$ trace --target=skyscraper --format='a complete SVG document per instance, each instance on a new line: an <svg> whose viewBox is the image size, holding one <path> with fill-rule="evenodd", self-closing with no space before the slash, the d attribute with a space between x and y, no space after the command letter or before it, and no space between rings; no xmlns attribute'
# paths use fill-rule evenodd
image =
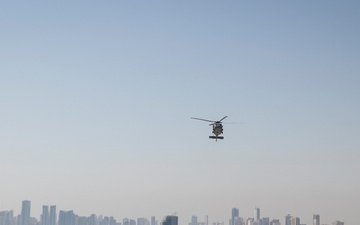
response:
<svg viewBox="0 0 360 225"><path fill-rule="evenodd" d="M49 225L56 225L57 220L56 209L56 205L52 205L51 207L50 205L50 212L49 221Z"/></svg>
<svg viewBox="0 0 360 225"><path fill-rule="evenodd" d="M320 215L318 214L314 214L313 217L313 225L320 225Z"/></svg>
<svg viewBox="0 0 360 225"><path fill-rule="evenodd" d="M19 224L24 225L30 225L30 216L31 202L29 200L26 200L22 201L22 202L21 219L21 223Z"/></svg>
<svg viewBox="0 0 360 225"><path fill-rule="evenodd" d="M49 207L44 205L42 210L41 221L41 225L50 225L49 211Z"/></svg>
<svg viewBox="0 0 360 225"><path fill-rule="evenodd" d="M178 217L176 216L166 216L165 220L162 222L162 225L178 225Z"/></svg>
<svg viewBox="0 0 360 225"><path fill-rule="evenodd" d="M232 211L231 221L231 225L235 225L235 218L238 217L239 217L239 209L237 208L233 208Z"/></svg>
<svg viewBox="0 0 360 225"><path fill-rule="evenodd" d="M75 225L75 213L74 215L73 211L64 211L60 210L59 215L59 225Z"/></svg>
<svg viewBox="0 0 360 225"><path fill-rule="evenodd" d="M197 216L193 215L191 219L191 221L190 225L198 225L198 223Z"/></svg>
<svg viewBox="0 0 360 225"><path fill-rule="evenodd" d="M290 225L291 223L291 216L289 213L285 218L285 225Z"/></svg>
<svg viewBox="0 0 360 225"><path fill-rule="evenodd" d="M291 219L291 225L300 225L300 218L298 217L292 216Z"/></svg>
<svg viewBox="0 0 360 225"><path fill-rule="evenodd" d="M260 219L260 208L255 206L254 211L254 221L258 222Z"/></svg>
<svg viewBox="0 0 360 225"><path fill-rule="evenodd" d="M156 220L155 216L152 216L151 219L151 225L156 225Z"/></svg>

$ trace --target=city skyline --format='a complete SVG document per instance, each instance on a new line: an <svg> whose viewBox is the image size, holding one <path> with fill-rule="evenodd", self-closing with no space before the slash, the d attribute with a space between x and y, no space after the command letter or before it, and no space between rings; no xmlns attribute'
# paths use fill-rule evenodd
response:
<svg viewBox="0 0 360 225"><path fill-rule="evenodd" d="M140 216L129 218L125 216L122 219L115 215L103 215L93 212L88 215L79 215L73 210L69 209L65 210L60 208L57 212L56 205L50 205L50 211L48 205L42 205L42 212L39 217L35 216L31 216L31 200L22 200L21 212L18 216L14 215L14 210L10 209L6 210L0 209L0 212L12 212L13 219L20 218L20 222L16 224L41 225L47 225L51 224L60 225L74 225L75 223L75 217L86 217L90 218L94 216L97 218L109 218L115 221L114 223L110 223L110 225L129 225L160 225L164 222L169 225L173 225L174 220L166 215L162 216L160 221L156 219L157 217L153 215L147 218ZM301 225L299 217L288 214L283 217L283 222L281 218L261 217L260 211L260 207L256 206L255 205L253 217L249 217L239 214L239 208L232 208L229 216L228 223L225 221L220 221L216 220L209 223L208 219L209 215L204 215L204 220L199 220L197 215L193 214L189 219L188 224L185 218L182 218L180 225L254 225L268 225L272 223L270 222L279 220L280 224L287 225ZM320 224L320 214L312 214L313 219L312 223L306 225L318 225ZM0 225L16 225L11 223L3 223L5 218L4 215L0 214ZM328 220L326 223L322 222L321 223L322 224L344 223L339 220L335 220L330 223ZM36 224L30 223L30 218L35 218L38 223ZM129 223L124 221L135 221L135 224ZM75 224L77 225L85 225L87 224ZM178 217L176 212L174 215ZM176 219L176 223L178 223L178 219ZM251 224L247 223L251 220ZM90 225L97 225L91 223Z"/></svg>
<svg viewBox="0 0 360 225"><path fill-rule="evenodd" d="M314 214L319 214L324 221L343 221L350 225L356 224L359 211L360 185L360 78L360 1L342 1L332 0L283 2L279 1L221 1L209 0L187 1L77 1L63 0L54 2L46 1L0 1L0 157L1 180L0 209L22 210L18 203L25 199L31 200L31 215L39 216L45 206L56 205L57 209L72 210L80 215L88 215L93 212L104 215L115 215L120 213L128 218L172 215L176 212L180 219L209 215L208 221L224 221L227 225L232 208L238 207L240 216L254 217L254 206L261 206L260 217L276 217L282 222L287 214L301 218L301 223L312 224ZM209 124L191 119L193 117L217 120L224 117L223 140L208 139L212 134Z"/></svg>

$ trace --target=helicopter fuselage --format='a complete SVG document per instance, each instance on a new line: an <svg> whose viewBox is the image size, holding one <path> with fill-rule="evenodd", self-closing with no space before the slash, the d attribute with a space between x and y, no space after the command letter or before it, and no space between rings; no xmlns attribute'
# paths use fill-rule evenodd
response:
<svg viewBox="0 0 360 225"><path fill-rule="evenodd" d="M223 127L221 123L214 123L213 126L213 131L212 133L216 136L218 136L222 134L223 132Z"/></svg>

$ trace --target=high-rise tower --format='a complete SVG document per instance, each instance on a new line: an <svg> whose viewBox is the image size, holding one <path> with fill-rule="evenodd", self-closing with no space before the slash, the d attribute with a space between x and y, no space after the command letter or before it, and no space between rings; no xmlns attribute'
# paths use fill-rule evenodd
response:
<svg viewBox="0 0 360 225"><path fill-rule="evenodd" d="M156 220L155 216L152 216L151 218L151 222L150 225L156 225Z"/></svg>
<svg viewBox="0 0 360 225"><path fill-rule="evenodd" d="M285 218L285 225L290 225L291 223L291 216L289 213Z"/></svg>
<svg viewBox="0 0 360 225"><path fill-rule="evenodd" d="M313 217L313 225L320 225L320 215L318 214L314 214Z"/></svg>
<svg viewBox="0 0 360 225"><path fill-rule="evenodd" d="M21 223L19 224L24 225L30 225L30 216L31 202L29 200L26 200L22 201L22 202L21 219Z"/></svg>
<svg viewBox="0 0 360 225"><path fill-rule="evenodd" d="M176 216L166 216L165 220L162 222L162 225L178 225L178 217Z"/></svg>
<svg viewBox="0 0 360 225"><path fill-rule="evenodd" d="M59 215L59 223L57 224L62 225L75 225L75 215L73 211L72 210L70 211L64 211L60 210Z"/></svg>
<svg viewBox="0 0 360 225"><path fill-rule="evenodd" d="M56 205L52 205L51 207L50 205L50 212L49 221L49 225L56 225L57 220L56 209Z"/></svg>
<svg viewBox="0 0 360 225"><path fill-rule="evenodd" d="M260 208L255 206L254 211L254 221L258 222L260 219Z"/></svg>
<svg viewBox="0 0 360 225"><path fill-rule="evenodd" d="M291 225L300 225L300 218L298 217L292 216L291 219Z"/></svg>
<svg viewBox="0 0 360 225"><path fill-rule="evenodd" d="M239 218L239 209L237 208L233 208L232 211L231 221L231 225L235 225L235 220L238 216Z"/></svg>
<svg viewBox="0 0 360 225"><path fill-rule="evenodd" d="M197 216L193 215L191 219L191 221L190 225L198 225L198 223Z"/></svg>
<svg viewBox="0 0 360 225"><path fill-rule="evenodd" d="M41 221L41 225L50 225L49 211L49 207L45 205L44 205L42 210Z"/></svg>

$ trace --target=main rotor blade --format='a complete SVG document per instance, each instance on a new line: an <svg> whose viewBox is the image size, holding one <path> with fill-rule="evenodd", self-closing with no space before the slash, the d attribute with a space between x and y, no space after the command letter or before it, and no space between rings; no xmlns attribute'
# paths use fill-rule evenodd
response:
<svg viewBox="0 0 360 225"><path fill-rule="evenodd" d="M191 117L191 119L201 120L202 121L211 122L212 123L216 121L213 121L199 118Z"/></svg>
<svg viewBox="0 0 360 225"><path fill-rule="evenodd" d="M226 116L224 117L220 120L218 121L220 122L226 118L228 117Z"/></svg>
<svg viewBox="0 0 360 225"><path fill-rule="evenodd" d="M245 123L232 122L222 122L222 124L243 124Z"/></svg>

